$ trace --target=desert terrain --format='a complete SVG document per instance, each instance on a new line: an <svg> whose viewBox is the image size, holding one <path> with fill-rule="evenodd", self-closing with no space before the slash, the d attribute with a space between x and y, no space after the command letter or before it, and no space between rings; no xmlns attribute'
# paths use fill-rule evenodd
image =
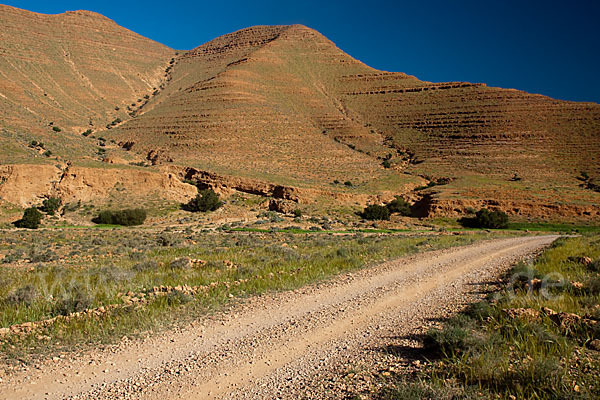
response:
<svg viewBox="0 0 600 400"><path fill-rule="evenodd" d="M322 34L304 25L253 26L218 37L190 50L175 50L138 34L93 11L72 11L49 16L0 4L0 258L0 399L413 399L529 399L594 398L600 391L600 106L468 82L427 82L409 74L376 70L344 52Z"/></svg>

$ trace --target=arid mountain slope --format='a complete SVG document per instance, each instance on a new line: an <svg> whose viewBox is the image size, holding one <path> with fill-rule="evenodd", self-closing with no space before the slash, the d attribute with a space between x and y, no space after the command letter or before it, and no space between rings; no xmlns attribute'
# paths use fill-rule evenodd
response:
<svg viewBox="0 0 600 400"><path fill-rule="evenodd" d="M95 149L90 141L82 141L80 133L88 129L105 129L106 124L126 117L126 106L149 94L160 85L166 66L175 52L167 47L145 38L118 25L104 16L88 11L75 11L57 15L45 15L0 5L0 113L1 145L10 150L1 152L0 162L26 161L35 154L27 148L28 140L36 139L54 147L55 153L69 154L72 147L77 154ZM53 127L61 128L61 132L54 132Z"/></svg>
<svg viewBox="0 0 600 400"><path fill-rule="evenodd" d="M330 187L333 180L354 182L357 191L374 192L385 190L403 192L417 176L436 181L441 178L450 183L425 192L427 212L451 213L485 204L500 206L516 214L535 214L536 205L552 205L549 212L598 215L598 210L586 206L599 203L598 193L581 187L577 176L584 170L593 177L600 173L600 105L560 101L519 91L463 82L429 83L404 74L377 71L350 57L319 33L301 25L278 27L252 27L218 38L177 58L173 63L166 89L149 101L144 113L113 131L116 139L158 163L166 161L238 176L250 176L288 184ZM389 159L389 170L382 166L384 157ZM432 205L439 199L445 200L443 205ZM462 203L455 198L470 200Z"/></svg>
<svg viewBox="0 0 600 400"><path fill-rule="evenodd" d="M1 6L0 20L4 25L0 57L1 144L6 150L0 160L4 164L47 162L102 167L109 162L114 173L134 162L151 164L150 171L203 180L209 185L260 193L266 188L288 187L265 192L294 193L294 200L312 201L324 197L354 205L404 194L418 202L423 215L457 215L469 207L491 206L526 216L600 218L600 194L578 177L584 170L591 180L600 178L600 104L560 101L515 90L462 82L430 83L405 74L378 71L352 58L316 31L300 25L252 27L222 36L190 51L179 53L139 36L92 12L73 12L50 17ZM41 155L45 149L29 147L30 141L42 139L61 159ZM414 188L430 181L443 184L424 190ZM95 131L89 138L77 134L90 127ZM50 123L64 129L55 133Z"/></svg>
<svg viewBox="0 0 600 400"><path fill-rule="evenodd" d="M380 161L334 140L336 135L363 138L376 149L382 146L383 136L372 133L359 121L346 113L338 99L330 93L337 83L336 78L342 74L373 70L348 56L320 34L303 26L253 27L214 40L176 59L166 88L148 103L145 113L112 131L119 142L134 142L133 151L161 153L178 163L225 173L246 175L300 185L330 185L334 179L366 185L375 180L393 176L393 172L384 170Z"/></svg>

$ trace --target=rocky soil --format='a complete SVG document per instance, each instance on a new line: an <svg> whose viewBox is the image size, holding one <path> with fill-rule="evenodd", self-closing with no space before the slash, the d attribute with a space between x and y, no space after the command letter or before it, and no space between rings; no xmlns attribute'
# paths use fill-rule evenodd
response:
<svg viewBox="0 0 600 400"><path fill-rule="evenodd" d="M478 292L513 263L536 252L553 241L556 235L491 240L460 248L425 253L389 262L296 291L267 295L252 299L221 314L208 317L185 328L141 341L124 340L117 346L72 358L57 358L36 368L6 377L0 384L0 398L21 399L84 399L233 398L237 399L304 398L341 398L346 394L369 389L373 383L369 377L376 373L389 374L389 368L381 372L381 366L398 354L409 353L416 344L412 335L422 332L434 319L446 316L462 308L469 301L482 294Z"/></svg>

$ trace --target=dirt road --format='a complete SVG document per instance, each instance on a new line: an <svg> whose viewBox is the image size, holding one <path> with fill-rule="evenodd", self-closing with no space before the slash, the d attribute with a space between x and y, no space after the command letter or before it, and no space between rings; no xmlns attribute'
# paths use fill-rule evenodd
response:
<svg viewBox="0 0 600 400"><path fill-rule="evenodd" d="M420 254L392 261L357 272L340 276L333 281L299 290L254 298L226 313L200 321L182 330L135 342L124 342L110 349L83 355L75 359L58 359L41 367L8 377L0 385L0 399L190 399L339 398L339 384L334 384L336 371L352 366L369 365L370 358L380 356L385 348L402 337L418 331L432 318L439 318L459 309L482 282L495 277L515 262L534 253L555 240L557 236L538 236L494 240L463 247Z"/></svg>

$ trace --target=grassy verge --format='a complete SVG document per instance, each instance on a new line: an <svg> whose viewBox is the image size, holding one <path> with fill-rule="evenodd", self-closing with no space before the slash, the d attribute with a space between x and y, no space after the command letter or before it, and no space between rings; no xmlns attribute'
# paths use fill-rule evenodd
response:
<svg viewBox="0 0 600 400"><path fill-rule="evenodd" d="M220 307L230 301L274 290L292 289L376 262L417 252L467 244L494 236L489 234L441 235L356 234L337 236L328 234L254 233L203 233L190 230L154 232L122 228L113 230L77 229L34 231L15 231L3 237L0 243L0 299L0 329L19 324L44 320L88 309L124 303L122 293L131 292L139 293L146 289L163 286L208 286L209 290L195 296L175 294L158 298L130 307L117 308L110 312L57 320L51 324L23 334L12 333L0 338L0 350L5 361L18 359L26 360L37 354L43 354L87 343L92 344L111 342L126 335L134 335L207 313ZM203 261L191 266L187 259Z"/></svg>
<svg viewBox="0 0 600 400"><path fill-rule="evenodd" d="M600 338L600 237L596 235L558 240L531 265L518 264L507 278L506 289L484 301L473 305L463 313L446 322L441 329L431 329L424 339L424 354L431 362L415 376L409 378L400 374L389 380L384 388L373 396L379 399L446 399L469 398L550 399L597 398L600 388Z"/></svg>

